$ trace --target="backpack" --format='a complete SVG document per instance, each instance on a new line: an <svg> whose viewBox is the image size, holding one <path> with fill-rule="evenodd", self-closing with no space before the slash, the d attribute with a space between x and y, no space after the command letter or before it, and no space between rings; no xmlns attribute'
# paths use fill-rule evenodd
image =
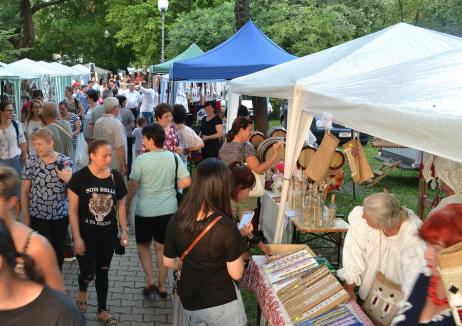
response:
<svg viewBox="0 0 462 326"><path fill-rule="evenodd" d="M15 130L16 133L17 143L19 147L19 127L17 122L13 119L11 120Z"/></svg>

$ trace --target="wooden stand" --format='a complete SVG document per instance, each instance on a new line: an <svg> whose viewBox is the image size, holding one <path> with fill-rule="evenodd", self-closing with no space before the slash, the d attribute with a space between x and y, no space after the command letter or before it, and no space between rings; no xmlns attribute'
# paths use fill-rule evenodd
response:
<svg viewBox="0 0 462 326"><path fill-rule="evenodd" d="M372 187L373 186L379 182L384 178L394 169L402 162L400 161L395 161L391 159L389 159L380 163L379 167L373 170L374 176L374 178L369 181L368 181L367 185L368 187Z"/></svg>

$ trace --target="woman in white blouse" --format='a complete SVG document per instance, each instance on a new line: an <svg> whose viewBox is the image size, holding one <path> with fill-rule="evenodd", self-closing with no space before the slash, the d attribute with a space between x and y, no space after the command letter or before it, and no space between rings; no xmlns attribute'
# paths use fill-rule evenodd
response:
<svg viewBox="0 0 462 326"><path fill-rule="evenodd" d="M402 290L406 293L410 290L411 283L420 271L424 262L423 255L425 248L425 244L417 235L422 222L411 210L401 206L398 200L394 195L386 193L376 193L365 198L363 205L354 208L348 217L350 228L345 239L343 253L343 269L338 271L339 277L345 280L344 288L356 299L355 290L359 285L359 298L365 300L373 283L376 272L380 272L393 282L401 285Z"/></svg>

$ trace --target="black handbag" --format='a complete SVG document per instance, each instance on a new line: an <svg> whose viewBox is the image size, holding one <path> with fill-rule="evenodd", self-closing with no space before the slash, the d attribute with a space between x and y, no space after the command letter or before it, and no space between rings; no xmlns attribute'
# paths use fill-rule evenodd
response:
<svg viewBox="0 0 462 326"><path fill-rule="evenodd" d="M178 206L180 205L183 195L182 193L178 191L177 183L178 165L178 161L177 156L173 153L175 161L175 174L174 187L175 189Z"/></svg>
<svg viewBox="0 0 462 326"><path fill-rule="evenodd" d="M115 204L114 207L113 207L116 214L116 219L117 221L116 226L118 233L116 237L115 238L115 244L114 253L118 255L124 255L125 253L125 246L122 245L121 242L120 238L121 234L118 230L119 230L118 223L118 217L117 204ZM114 185L115 190L116 189L116 185L114 180L113 173L111 173L111 177Z"/></svg>

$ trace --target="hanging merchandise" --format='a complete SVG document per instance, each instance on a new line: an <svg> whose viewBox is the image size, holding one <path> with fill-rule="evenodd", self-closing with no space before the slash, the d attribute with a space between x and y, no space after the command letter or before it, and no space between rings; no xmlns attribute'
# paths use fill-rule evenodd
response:
<svg viewBox="0 0 462 326"><path fill-rule="evenodd" d="M326 132L321 144L317 149L314 155L307 168L307 175L313 180L319 183L325 179L327 175L331 162L340 140L329 132Z"/></svg>
<svg viewBox="0 0 462 326"><path fill-rule="evenodd" d="M356 183L361 183L370 179L374 177L374 175L368 161L363 148L358 137L355 138L343 145L344 153L347 158L348 163L351 171L351 176L355 184Z"/></svg>

